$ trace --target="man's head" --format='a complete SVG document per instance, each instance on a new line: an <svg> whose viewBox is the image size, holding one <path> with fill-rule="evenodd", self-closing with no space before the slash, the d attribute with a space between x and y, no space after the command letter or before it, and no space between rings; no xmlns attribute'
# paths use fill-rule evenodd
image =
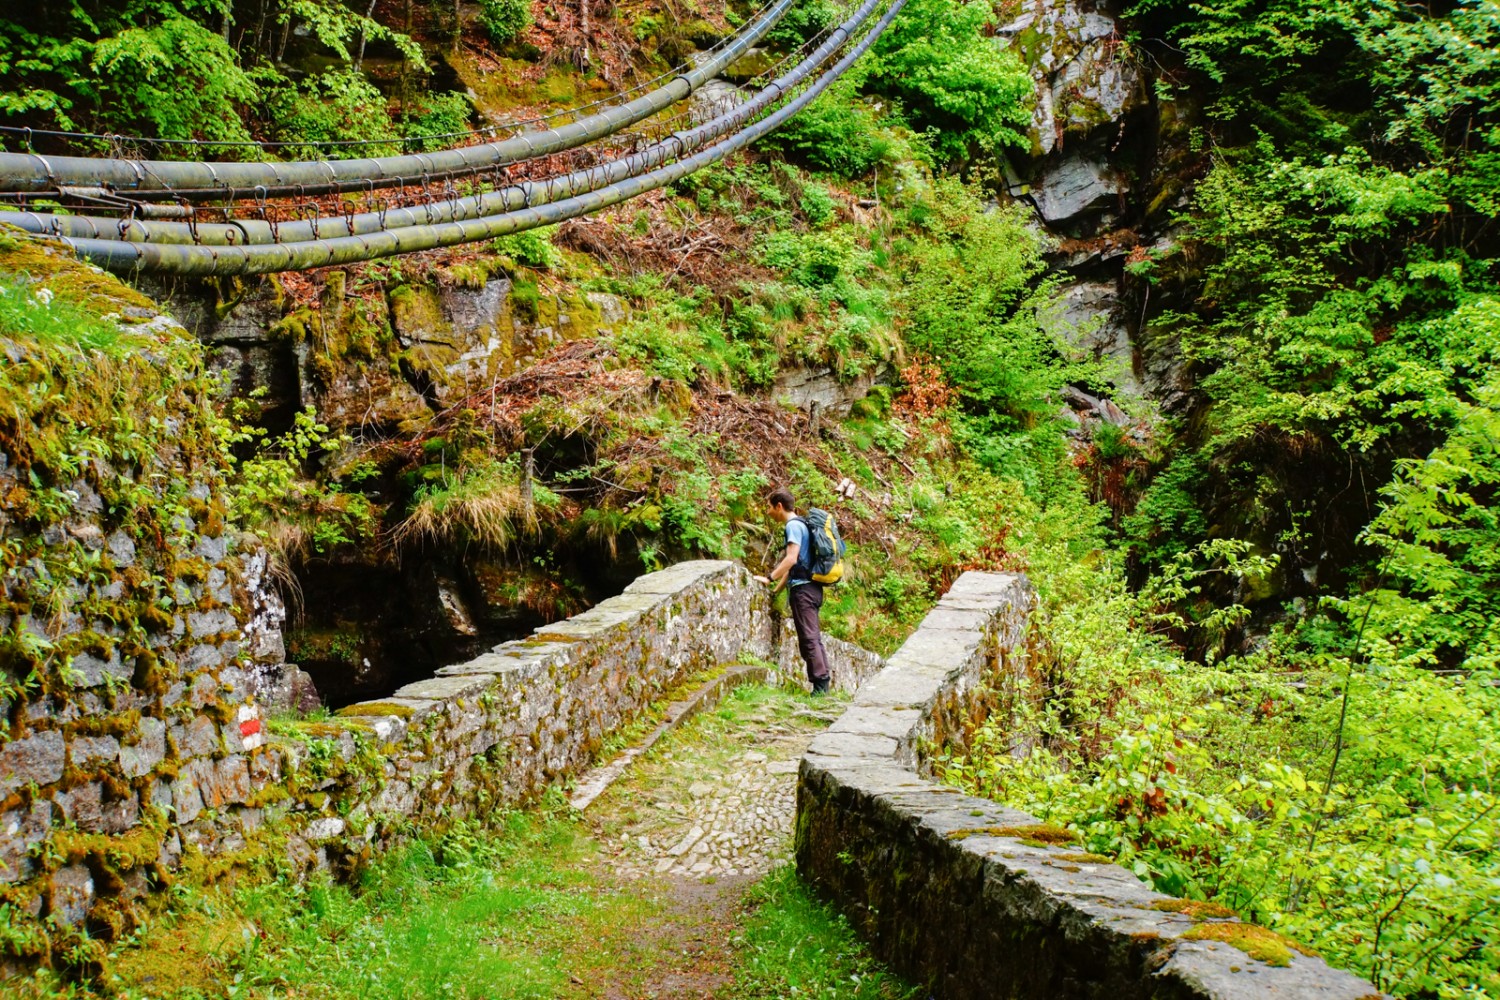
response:
<svg viewBox="0 0 1500 1000"><path fill-rule="evenodd" d="M773 518L785 522L795 514L795 503L791 492L784 487L773 490L767 497L767 503Z"/></svg>

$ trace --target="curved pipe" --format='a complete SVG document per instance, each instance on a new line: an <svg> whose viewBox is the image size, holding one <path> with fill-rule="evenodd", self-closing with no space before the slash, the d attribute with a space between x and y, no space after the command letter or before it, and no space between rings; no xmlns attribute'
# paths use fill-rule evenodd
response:
<svg viewBox="0 0 1500 1000"><path fill-rule="evenodd" d="M77 157L47 157L31 153L0 153L0 187L16 192L43 193L64 186L96 186L141 195L157 192L188 198L223 198L240 192L249 197L285 194L315 194L389 187L422 179L439 179L479 171L565 150L612 134L683 99L737 60L778 22L795 0L775 0L774 4L714 56L669 83L621 105L555 128L522 133L505 140L429 153L333 161L229 162L135 160Z"/></svg>
<svg viewBox="0 0 1500 1000"><path fill-rule="evenodd" d="M605 208L662 186L713 163L777 127L805 107L870 47L906 2L897 0L865 38L803 93L765 119L735 134L730 139L671 164L586 194L539 207L471 220L384 230L374 234L346 236L300 243L217 248L161 244L139 244L89 239L63 240L82 256L111 270L126 272L144 270L207 275L252 274L330 266L482 240L559 222Z"/></svg>
<svg viewBox="0 0 1500 1000"><path fill-rule="evenodd" d="M896 0L866 36L801 94L763 120L740 131L727 140L674 163L595 191L540 207L472 220L404 228L302 243L228 247L213 247L131 243L88 239L61 239L78 255L115 272L157 271L199 275L245 275L331 266L488 239L588 214L666 185L715 162L779 126L808 105L874 43L907 1Z"/></svg>
<svg viewBox="0 0 1500 1000"><path fill-rule="evenodd" d="M597 189L636 176L708 144L752 118L797 85L830 58L867 19L884 0L867 0L820 45L784 75L772 81L745 103L691 130L678 132L638 152L590 168L536 182L525 181L496 191L414 207L274 224L251 219L222 223L189 224L175 221L119 220L100 217L0 211L0 224L9 223L31 233L85 239L214 246L238 246L304 242L485 217L537 206Z"/></svg>

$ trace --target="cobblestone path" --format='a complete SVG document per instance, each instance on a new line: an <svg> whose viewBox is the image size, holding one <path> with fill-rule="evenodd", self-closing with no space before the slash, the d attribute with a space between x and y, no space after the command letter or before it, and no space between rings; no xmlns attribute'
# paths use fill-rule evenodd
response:
<svg viewBox="0 0 1500 1000"><path fill-rule="evenodd" d="M609 998L712 997L728 977L728 944L734 934L743 890L777 865L791 862L796 776L800 758L813 736L838 716L843 704L755 686L731 694L722 706L691 720L663 739L590 807L584 817L603 849L601 856L608 877L633 892L654 894L664 903L657 926L643 928L643 957L651 966L623 972L618 981L587 992Z"/></svg>

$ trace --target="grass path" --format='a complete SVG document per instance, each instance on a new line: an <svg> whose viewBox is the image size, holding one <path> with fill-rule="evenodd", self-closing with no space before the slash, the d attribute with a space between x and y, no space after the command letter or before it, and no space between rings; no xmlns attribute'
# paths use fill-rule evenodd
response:
<svg viewBox="0 0 1500 1000"><path fill-rule="evenodd" d="M178 891L135 938L117 948L105 982L92 988L63 986L43 976L33 982L0 984L0 996L109 996L179 1000L226 997L397 1000L479 998L545 1000L643 1000L649 998L912 1000L926 995L891 978L873 962L845 923L804 887L789 864L795 761L839 705L752 685L668 735L580 817L557 796L545 808L498 817L492 825L460 824L441 837L415 842L378 860L355 886L270 876L204 890Z"/></svg>

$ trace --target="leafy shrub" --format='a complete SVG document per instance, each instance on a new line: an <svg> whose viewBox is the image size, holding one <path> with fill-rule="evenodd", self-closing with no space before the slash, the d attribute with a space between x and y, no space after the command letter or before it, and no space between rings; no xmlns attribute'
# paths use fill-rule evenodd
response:
<svg viewBox="0 0 1500 1000"><path fill-rule="evenodd" d="M517 264L540 269L551 269L561 262L561 253L553 241L558 227L554 225L539 227L505 235L493 240L490 247L496 253L511 257Z"/></svg>
<svg viewBox="0 0 1500 1000"><path fill-rule="evenodd" d="M504 46L517 38L533 22L529 0L480 0L480 22L494 44Z"/></svg>
<svg viewBox="0 0 1500 1000"><path fill-rule="evenodd" d="M815 227L823 227L834 219L838 204L826 188L822 184L809 183L803 186L799 206L810 224Z"/></svg>
<svg viewBox="0 0 1500 1000"><path fill-rule="evenodd" d="M796 283L809 287L829 286L842 273L861 272L868 263L868 255L857 246L852 228L842 227L834 230L805 233L779 231L768 234L761 246L761 260L766 266L785 271Z"/></svg>
<svg viewBox="0 0 1500 1000"><path fill-rule="evenodd" d="M982 3L956 3L949 0L912 0L875 45L863 79L865 90L898 99L913 127L923 131L940 161L964 161L975 149L991 151L1006 143L1024 145L1029 116L1026 104L1033 90L1032 78L1015 54L997 50L987 31L994 18L992 6Z"/></svg>
<svg viewBox="0 0 1500 1000"><path fill-rule="evenodd" d="M243 123L239 107L258 99L258 88L236 62L235 57L222 37L189 18L175 16L149 27L131 27L95 42L88 65L87 95L107 109L111 119L122 124L150 123L147 131L168 138L200 138L243 141L251 138Z"/></svg>
<svg viewBox="0 0 1500 1000"><path fill-rule="evenodd" d="M284 86L271 92L266 99L273 120L276 124L278 141L311 145L312 151L303 150L298 155L313 155L337 158L389 155L399 152L398 131L388 111L386 99L376 87L353 69L327 71L296 86ZM346 146L318 145L341 140L375 140L381 144L371 146ZM287 154L297 151L295 146Z"/></svg>
<svg viewBox="0 0 1500 1000"><path fill-rule="evenodd" d="M421 95L414 104L402 110L402 132L409 140L403 144L405 149L432 151L458 144L458 139L440 137L468 130L472 107L467 96L459 92Z"/></svg>
<svg viewBox="0 0 1500 1000"><path fill-rule="evenodd" d="M849 177L866 176L881 163L907 152L871 109L857 97L857 82L846 73L807 107L759 143L764 146L784 150L809 166Z"/></svg>

